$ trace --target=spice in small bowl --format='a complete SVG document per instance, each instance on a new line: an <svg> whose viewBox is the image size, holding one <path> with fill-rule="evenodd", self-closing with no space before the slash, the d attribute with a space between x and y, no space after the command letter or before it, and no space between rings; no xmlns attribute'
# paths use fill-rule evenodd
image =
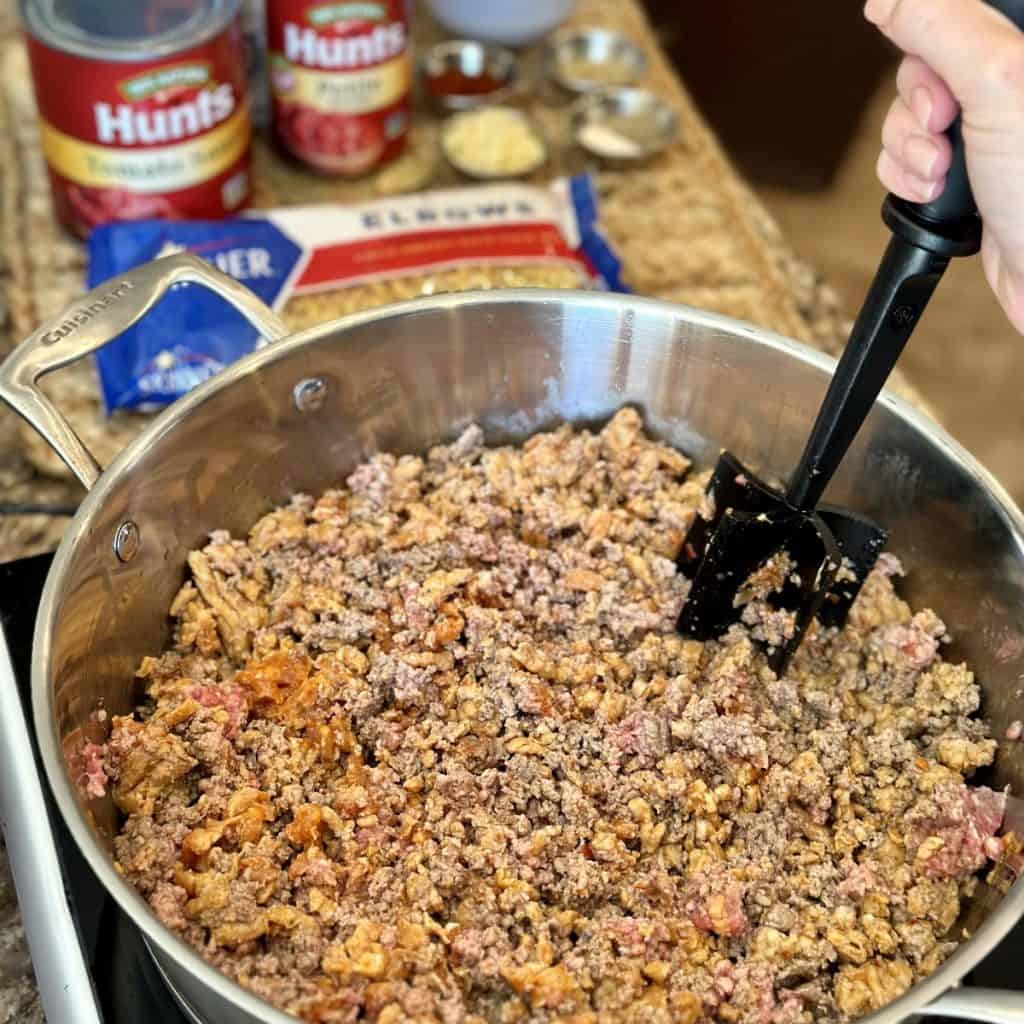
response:
<svg viewBox="0 0 1024 1024"><path fill-rule="evenodd" d="M646 159L663 150L678 132L678 118L674 109L652 93L638 89L608 90L582 98L571 108L569 116L571 134L578 145L594 155L613 162L625 162Z"/></svg>
<svg viewBox="0 0 1024 1024"><path fill-rule="evenodd" d="M548 73L562 87L572 92L587 93L604 89L630 86L638 80L646 70L647 60L642 50L627 38L604 29L586 28L558 33L549 44L547 57Z"/></svg>
<svg viewBox="0 0 1024 1024"><path fill-rule="evenodd" d="M429 101L442 109L459 110L487 103L491 104L510 95L518 85L518 63L516 57L506 49L470 40L452 40L431 47L420 61L419 70L421 89Z"/></svg>
<svg viewBox="0 0 1024 1024"><path fill-rule="evenodd" d="M442 150L453 167L470 177L482 179L512 178L529 174L540 167L547 159L547 150L543 139L529 118L520 111L509 107L487 106L461 112L449 118L442 128Z"/></svg>

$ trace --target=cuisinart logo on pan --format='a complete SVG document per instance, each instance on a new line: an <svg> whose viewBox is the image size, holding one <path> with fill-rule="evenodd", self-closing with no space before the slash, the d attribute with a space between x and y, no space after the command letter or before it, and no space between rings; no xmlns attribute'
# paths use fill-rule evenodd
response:
<svg viewBox="0 0 1024 1024"><path fill-rule="evenodd" d="M69 335L90 321L124 296L124 294L133 288L134 284L129 281L122 281L96 300L76 310L58 326L44 335L41 340L44 345L53 344Z"/></svg>

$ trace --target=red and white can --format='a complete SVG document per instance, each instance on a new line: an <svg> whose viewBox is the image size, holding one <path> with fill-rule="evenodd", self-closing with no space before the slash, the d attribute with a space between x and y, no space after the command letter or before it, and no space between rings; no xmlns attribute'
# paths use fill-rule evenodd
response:
<svg viewBox="0 0 1024 1024"><path fill-rule="evenodd" d="M406 0L327 0L267 0L267 26L274 135L280 147L320 172L345 176L363 175L399 154L403 148L410 117L411 60Z"/></svg>
<svg viewBox="0 0 1024 1024"><path fill-rule="evenodd" d="M179 219L216 219L234 213L249 201L251 128L243 37L239 14L242 0L133 0L129 3L89 0L71 4L53 0L20 0L40 120L41 146L48 168L56 213L60 221L83 238L94 227L105 222L156 218Z"/></svg>

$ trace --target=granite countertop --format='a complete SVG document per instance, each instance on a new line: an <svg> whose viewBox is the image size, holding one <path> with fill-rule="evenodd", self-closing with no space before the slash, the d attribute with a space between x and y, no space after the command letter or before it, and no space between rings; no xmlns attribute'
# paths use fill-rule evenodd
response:
<svg viewBox="0 0 1024 1024"><path fill-rule="evenodd" d="M572 22L614 28L641 44L651 58L642 84L674 105L681 125L677 140L663 154L636 169L616 170L590 162L572 146L562 145L567 97L541 81L524 102L554 144L550 159L534 180L589 170L600 186L602 226L624 263L624 277L633 291L734 316L835 353L848 329L832 290L791 252L768 213L729 164L658 45L637 0L580 0ZM0 302L6 306L7 328L0 336L0 353L83 292L84 248L65 234L52 218L24 46L12 29L12 0L0 0L0 253ZM74 506L82 493L53 452L8 412L0 410L0 501ZM386 172L349 183L314 176L277 157L261 137L254 147L255 207L354 200L387 194L397 176ZM49 391L103 466L148 422L141 415L102 416L92 365L86 362L52 376ZM68 519L35 515L0 515L0 561L54 547ZM410 139L410 158L429 166L431 187L462 183L438 156L438 119L421 108ZM422 16L413 28L417 46L438 38L437 28ZM523 54L524 75L540 80L541 52L536 48ZM894 387L915 398L897 374Z"/></svg>
<svg viewBox="0 0 1024 1024"><path fill-rule="evenodd" d="M644 82L677 108L681 130L674 146L642 168L627 171L585 166L578 153L558 149L542 176L589 169L597 175L602 196L602 219L608 236L623 258L626 278L635 291L736 316L836 354L849 326L832 291L818 274L797 259L762 205L730 166L657 44L636 0L581 0L572 20L577 24L601 25L623 31L647 50L651 62ZM23 45L17 35L13 0L0 0L0 299L7 325L0 339L0 353L83 290L83 247L63 234L52 220ZM0 412L0 501L74 506L82 491L53 456L5 410ZM42 1019L24 947L13 892L0 849L0 1024L31 1024ZM381 193L380 178L342 184L312 177L280 161L261 140L255 152L257 206L353 199ZM55 397L103 464L145 424L141 416L106 421L100 413L90 366L59 375ZM54 547L68 519L37 515L0 515L0 562ZM530 109L548 131L557 133L563 108L541 89ZM436 122L421 114L413 138L413 149L427 157L436 150ZM436 35L436 29L421 19L414 32L419 43ZM913 401L919 398L899 377L893 386ZM451 174L439 167L433 184L451 183ZM525 57L536 68L537 53Z"/></svg>

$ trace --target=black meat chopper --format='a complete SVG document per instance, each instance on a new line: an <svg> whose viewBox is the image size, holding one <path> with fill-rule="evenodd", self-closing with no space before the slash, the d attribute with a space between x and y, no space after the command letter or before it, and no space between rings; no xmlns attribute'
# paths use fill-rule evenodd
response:
<svg viewBox="0 0 1024 1024"><path fill-rule="evenodd" d="M693 584L678 620L679 632L702 641L717 637L739 620L743 609L743 592L753 575L779 553L789 554L785 582L769 596L774 605L795 612L794 631L786 643L768 650L770 665L781 675L816 617L824 626L840 626L889 537L884 527L849 511L818 502L888 378L952 257L973 255L981 249L982 225L969 183L959 116L947 133L953 145L953 160L942 196L927 204L913 204L889 194L882 207L882 218L893 234L833 377L803 453L784 493L767 485L728 452L722 453L706 489L714 508L709 520L697 516L688 533L676 565ZM1024 29L1024 0L986 0L990 5Z"/></svg>

